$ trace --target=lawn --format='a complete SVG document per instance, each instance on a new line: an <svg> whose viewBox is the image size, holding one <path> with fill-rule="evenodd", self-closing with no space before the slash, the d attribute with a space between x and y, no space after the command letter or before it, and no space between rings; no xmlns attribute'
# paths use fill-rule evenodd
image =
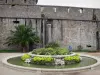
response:
<svg viewBox="0 0 100 75"><path fill-rule="evenodd" d="M0 50L0 53L17 53L21 51L15 50Z"/></svg>

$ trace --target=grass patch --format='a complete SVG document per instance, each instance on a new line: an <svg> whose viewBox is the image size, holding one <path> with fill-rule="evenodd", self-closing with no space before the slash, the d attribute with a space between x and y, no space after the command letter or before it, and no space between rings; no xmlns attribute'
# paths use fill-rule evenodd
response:
<svg viewBox="0 0 100 75"><path fill-rule="evenodd" d="M83 49L85 50L73 50L73 52L99 52L96 50L87 50Z"/></svg>
<svg viewBox="0 0 100 75"><path fill-rule="evenodd" d="M22 51L14 50L0 50L0 53L20 53ZM99 52L96 50L87 50L83 49L85 50L74 50L71 52Z"/></svg>
<svg viewBox="0 0 100 75"><path fill-rule="evenodd" d="M15 50L0 50L0 53L17 53L21 51Z"/></svg>

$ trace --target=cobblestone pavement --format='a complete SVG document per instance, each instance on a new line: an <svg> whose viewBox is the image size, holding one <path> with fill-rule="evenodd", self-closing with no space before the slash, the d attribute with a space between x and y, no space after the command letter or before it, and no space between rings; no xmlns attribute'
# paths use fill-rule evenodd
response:
<svg viewBox="0 0 100 75"><path fill-rule="evenodd" d="M0 75L33 75L33 73L28 71L26 71L22 72L24 71L20 71L8 68L1 63L1 60L6 57L9 56L21 54L22 53L0 53ZM65 75L100 75L100 66L97 66L95 69L87 71L81 72L69 73ZM95 56L100 57L100 53L84 53L86 54ZM51 74L43 74L46 75L51 75ZM56 75L57 74L53 74L52 75ZM63 73L62 75L64 75Z"/></svg>

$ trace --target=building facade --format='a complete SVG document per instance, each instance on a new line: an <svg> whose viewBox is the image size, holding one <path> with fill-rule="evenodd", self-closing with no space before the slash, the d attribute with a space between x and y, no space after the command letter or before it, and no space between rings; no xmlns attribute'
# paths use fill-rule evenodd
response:
<svg viewBox="0 0 100 75"><path fill-rule="evenodd" d="M6 41L6 39L10 34L10 30L14 30L14 26L20 25L22 24L26 25L30 25L35 29L42 41L42 44L43 46L48 43L54 41L59 42L62 47L67 47L70 45L72 46L75 51L78 47L78 46L82 46L84 50L85 49L95 50L98 49L99 51L100 47L100 35L99 31L100 25L100 9L86 8L72 7L56 6L52 6L36 5L38 1L39 0L0 0L0 49L12 49L16 47L9 47L3 43L7 42Z"/></svg>

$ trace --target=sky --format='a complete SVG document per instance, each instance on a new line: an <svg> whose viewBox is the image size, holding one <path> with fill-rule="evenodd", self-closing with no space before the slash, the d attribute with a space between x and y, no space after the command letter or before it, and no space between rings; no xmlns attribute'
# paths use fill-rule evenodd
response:
<svg viewBox="0 0 100 75"><path fill-rule="evenodd" d="M100 8L100 0L38 0L38 4L41 5L51 5L64 6L68 6L81 7L94 8Z"/></svg>

